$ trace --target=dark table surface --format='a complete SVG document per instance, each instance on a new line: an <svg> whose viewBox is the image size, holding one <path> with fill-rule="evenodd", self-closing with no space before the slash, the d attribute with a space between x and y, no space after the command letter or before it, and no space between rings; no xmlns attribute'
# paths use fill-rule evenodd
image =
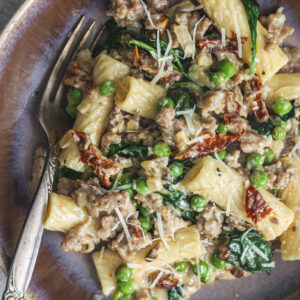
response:
<svg viewBox="0 0 300 300"><path fill-rule="evenodd" d="M16 10L18 9L21 4L25 2L25 0L0 0L0 30L1 32L9 20L13 15Z"/></svg>

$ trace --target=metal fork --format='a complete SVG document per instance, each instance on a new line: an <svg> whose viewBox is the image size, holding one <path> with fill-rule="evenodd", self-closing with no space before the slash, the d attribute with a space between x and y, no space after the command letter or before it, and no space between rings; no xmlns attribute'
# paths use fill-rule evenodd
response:
<svg viewBox="0 0 300 300"><path fill-rule="evenodd" d="M22 230L8 276L6 288L2 298L5 300L23 299L31 279L35 264L41 241L48 200L52 187L59 148L57 141L60 133L64 132L70 126L69 122L65 122L66 116L62 107L62 100L64 93L64 87L62 83L62 79L69 62L76 54L80 49L87 48L94 49L103 32L103 27L98 34L94 29L95 22L93 20L89 25L84 25L85 16L83 16L70 36L57 61L51 73L44 92L42 98L39 111L39 120L47 136L49 145L49 153L46 160L43 174L34 197L32 206L26 220Z"/></svg>

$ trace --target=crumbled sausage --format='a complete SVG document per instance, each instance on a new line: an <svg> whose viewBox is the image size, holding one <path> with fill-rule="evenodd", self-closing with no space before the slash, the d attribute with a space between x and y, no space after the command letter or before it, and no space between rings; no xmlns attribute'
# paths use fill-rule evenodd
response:
<svg viewBox="0 0 300 300"><path fill-rule="evenodd" d="M261 21L263 25L267 28L268 32L267 36L266 37L266 43L265 50L269 52L272 52L278 44L281 44L285 38L289 36L294 32L294 28L284 25L284 24L286 20L286 16L282 13L283 9L281 6L280 8L278 8L274 14L270 14L269 16L265 16L261 18Z"/></svg>
<svg viewBox="0 0 300 300"><path fill-rule="evenodd" d="M148 0L147 3L147 4L150 9L154 9L156 11L164 11L169 5L169 0Z"/></svg>
<svg viewBox="0 0 300 300"><path fill-rule="evenodd" d="M62 177L60 178L59 179L57 185L57 193L60 194L67 196L71 196L71 195L75 190L79 188L80 184L79 182L68 178Z"/></svg>
<svg viewBox="0 0 300 300"><path fill-rule="evenodd" d="M197 104L198 108L202 109L202 118L206 118L210 117L211 113L220 114L225 112L225 110L226 92L220 91L209 91L204 94L198 99Z"/></svg>
<svg viewBox="0 0 300 300"><path fill-rule="evenodd" d="M243 277L244 275L244 271L242 269L235 267L231 270L231 273L234 277L239 278Z"/></svg>
<svg viewBox="0 0 300 300"><path fill-rule="evenodd" d="M123 27L135 21L139 21L145 18L146 14L144 9L140 1L138 0L110 0L108 8L106 12L107 16L110 16L114 18L119 27Z"/></svg>
<svg viewBox="0 0 300 300"><path fill-rule="evenodd" d="M185 221L181 218L176 216L173 210L170 206L166 206L163 204L163 200L161 195L157 193L150 193L152 194L144 195L138 194L134 197L139 203L151 213L158 212L161 214L163 223L163 228L165 236L173 236L176 231L184 227L187 227L190 223ZM157 222L156 218L154 219L155 225L155 229L154 234L158 235L158 231Z"/></svg>
<svg viewBox="0 0 300 300"><path fill-rule="evenodd" d="M200 233L205 235L208 239L212 239L217 238L222 231L222 223L224 219L223 215L221 214L221 210L214 205L208 204L205 208L202 214L200 214L197 218L197 225L200 232Z"/></svg>
<svg viewBox="0 0 300 300"><path fill-rule="evenodd" d="M248 225L245 221L239 218L232 215L228 216L226 216L225 222L227 223L226 227L227 231L229 227L230 229L228 230L232 230L237 229L237 230L242 232L245 231Z"/></svg>
<svg viewBox="0 0 300 300"><path fill-rule="evenodd" d="M95 244L99 243L100 240L97 236L92 219L90 218L85 222L83 223L78 225L72 229L66 234L65 238L62 243L62 249L65 251L69 252L73 252L88 253L94 250Z"/></svg>
<svg viewBox="0 0 300 300"><path fill-rule="evenodd" d="M92 91L93 87L92 71L95 63L94 59L92 57L92 52L88 49L84 49L79 51L74 60L71 61L67 69L66 74L64 78L64 84L71 87L80 89L85 92L89 93Z"/></svg>
<svg viewBox="0 0 300 300"><path fill-rule="evenodd" d="M295 169L292 165L283 163L284 162L278 161L270 166L266 166L265 165L264 170L267 174L269 178L268 186L266 187L270 189L275 188L278 190L284 189L288 184L294 177L295 173Z"/></svg>
<svg viewBox="0 0 300 300"><path fill-rule="evenodd" d="M245 131L245 134L241 137L240 141L240 145L241 149L244 153L252 153L257 152L261 154L265 153L264 152L264 149L267 145L267 141L265 137L257 133L256 131L250 129Z"/></svg>
<svg viewBox="0 0 300 300"><path fill-rule="evenodd" d="M234 150L226 155L225 162L230 168L237 169L241 167L241 165L239 161L241 151L239 150Z"/></svg>
<svg viewBox="0 0 300 300"><path fill-rule="evenodd" d="M228 249L226 244L224 244L220 246L219 249L219 258L224 261L228 259L229 258L231 254L229 249Z"/></svg>

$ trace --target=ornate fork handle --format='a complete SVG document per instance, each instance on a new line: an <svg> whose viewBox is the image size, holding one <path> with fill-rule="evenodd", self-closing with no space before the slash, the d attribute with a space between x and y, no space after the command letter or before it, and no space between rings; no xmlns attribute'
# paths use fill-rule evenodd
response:
<svg viewBox="0 0 300 300"><path fill-rule="evenodd" d="M51 191L53 182L59 148L58 144L54 144L51 148L45 164L44 172L41 178L38 188L34 197L31 209L23 227L23 229L17 245L16 251L9 271L7 285L3 296L3 300L15 300L24 299L24 295L31 279L32 274L41 242L45 217L47 209L48 198Z"/></svg>

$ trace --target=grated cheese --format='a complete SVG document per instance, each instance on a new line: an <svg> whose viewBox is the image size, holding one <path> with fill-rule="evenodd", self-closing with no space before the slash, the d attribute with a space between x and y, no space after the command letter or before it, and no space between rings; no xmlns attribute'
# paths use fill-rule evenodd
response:
<svg viewBox="0 0 300 300"><path fill-rule="evenodd" d="M141 269L145 268L145 266L140 264L128 263L127 262L127 266L130 268L137 269Z"/></svg>
<svg viewBox="0 0 300 300"><path fill-rule="evenodd" d="M110 189L113 191L118 191L127 189L132 187L132 185L130 184L126 184L128 185L123 185L116 188L118 189Z"/></svg>
<svg viewBox="0 0 300 300"><path fill-rule="evenodd" d="M265 267L275 268L275 262L273 261L274 262L267 263L263 263L262 266Z"/></svg>
<svg viewBox="0 0 300 300"><path fill-rule="evenodd" d="M152 84L156 84L164 75L164 70L166 62L166 60L163 60L159 70L158 72L151 82ZM165 52L164 57L167 57L169 53L172 46L172 38L171 34L169 30L167 30L169 41L167 48ZM162 55L158 55L159 59L157 60L160 61L160 56Z"/></svg>
<svg viewBox="0 0 300 300"><path fill-rule="evenodd" d="M141 230L145 243L146 241L145 233L142 227L136 224L132 223L128 221L129 217L133 214L129 214L126 219L126 223L129 225L139 228Z"/></svg>
<svg viewBox="0 0 300 300"><path fill-rule="evenodd" d="M105 246L102 246L100 251L99 262L100 264L102 261L105 248Z"/></svg>
<svg viewBox="0 0 300 300"><path fill-rule="evenodd" d="M243 238L242 236L241 241L243 241L246 237L249 232L253 230L253 228L249 228L243 235Z"/></svg>
<svg viewBox="0 0 300 300"><path fill-rule="evenodd" d="M283 201L285 201L289 193L289 188L286 188L282 194L281 199Z"/></svg>
<svg viewBox="0 0 300 300"><path fill-rule="evenodd" d="M157 27L154 23L152 19L151 14L147 6L143 0L139 0L143 7L145 11L147 17L150 23L153 28L158 29Z"/></svg>
<svg viewBox="0 0 300 300"><path fill-rule="evenodd" d="M237 40L238 46L238 52L239 58L242 58L242 45L240 31L236 14L236 9L234 7L233 1L230 1L231 10L233 13L233 15L232 15L235 28Z"/></svg>
<svg viewBox="0 0 300 300"><path fill-rule="evenodd" d="M189 110L185 110L176 112L177 117L178 116L185 115L189 115L193 113L195 111L192 109L187 109Z"/></svg>
<svg viewBox="0 0 300 300"><path fill-rule="evenodd" d="M241 258L240 259L242 263L244 259L250 247L251 246L247 245L244 250L241 256Z"/></svg>
<svg viewBox="0 0 300 300"><path fill-rule="evenodd" d="M112 229L112 231L116 230L120 223L120 220L119 223L118 221Z"/></svg>
<svg viewBox="0 0 300 300"><path fill-rule="evenodd" d="M251 245L251 247L254 251L255 252L264 259L267 260L268 260L268 257L254 244L248 239L246 237L247 242Z"/></svg>
<svg viewBox="0 0 300 300"><path fill-rule="evenodd" d="M194 246L196 243L194 242L190 242L192 243L185 244L183 248L184 249Z"/></svg>
<svg viewBox="0 0 300 300"><path fill-rule="evenodd" d="M188 142L187 141L187 145L195 144L196 143L201 142L205 139L211 138L210 137L210 135L208 134L201 136L191 140Z"/></svg>
<svg viewBox="0 0 300 300"><path fill-rule="evenodd" d="M156 43L157 49L158 64L158 68L162 67L161 66L161 53L160 38L160 31L157 27Z"/></svg>
<svg viewBox="0 0 300 300"><path fill-rule="evenodd" d="M156 285L160 278L161 278L163 274L162 270L155 279L151 285L150 288L151 289L155 288Z"/></svg>
<svg viewBox="0 0 300 300"><path fill-rule="evenodd" d="M175 271L172 266L167 263L156 259L150 258L146 258L146 261L155 262L159 264L161 264L167 266L168 270L169 268L171 272L174 273L175 273Z"/></svg>
<svg viewBox="0 0 300 300"><path fill-rule="evenodd" d="M169 250L169 246L165 238L164 237L164 233L162 219L161 214L157 212L157 219L158 231L161 238L162 242L167 249Z"/></svg>
<svg viewBox="0 0 300 300"><path fill-rule="evenodd" d="M221 37L222 47L223 49L226 45L226 31L224 27L222 27L221 30Z"/></svg>
<svg viewBox="0 0 300 300"><path fill-rule="evenodd" d="M201 5L198 6L189 8L182 9L181 11L184 12L191 12L202 9L204 7Z"/></svg>
<svg viewBox="0 0 300 300"><path fill-rule="evenodd" d="M194 44L196 50L196 34L198 25L200 24L205 17L204 15L203 17L198 20L195 24L193 31L193 36L192 40ZM195 56L196 51L197 50L193 51L192 56L193 61Z"/></svg>
<svg viewBox="0 0 300 300"><path fill-rule="evenodd" d="M128 228L124 219L118 207L115 207L115 210L119 218L125 233L127 240L129 244L129 248L132 249L132 241Z"/></svg>
<svg viewBox="0 0 300 300"><path fill-rule="evenodd" d="M132 186L135 191L137 188L136 184L136 180L133 180Z"/></svg>

